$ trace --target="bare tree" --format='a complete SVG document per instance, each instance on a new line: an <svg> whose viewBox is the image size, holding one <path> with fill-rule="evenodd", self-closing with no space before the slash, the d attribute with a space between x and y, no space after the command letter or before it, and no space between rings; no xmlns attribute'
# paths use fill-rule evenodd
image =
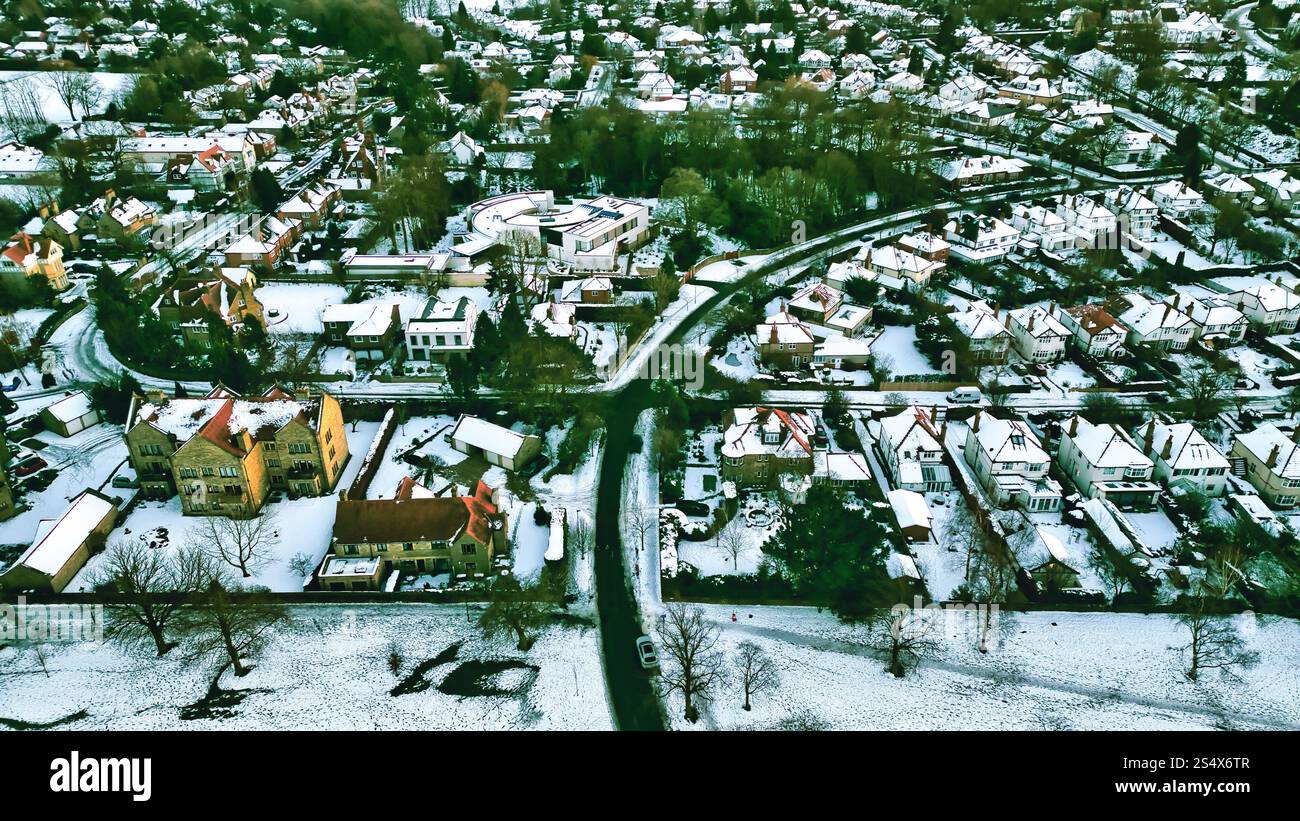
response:
<svg viewBox="0 0 1300 821"><path fill-rule="evenodd" d="M494 638L500 635L513 633L517 640L517 650L528 651L536 639L532 634L546 624L549 608L536 584L525 588L513 574L507 574L497 578L491 586L489 604L481 613L478 623L486 638Z"/></svg>
<svg viewBox="0 0 1300 821"><path fill-rule="evenodd" d="M1225 373L1216 370L1208 365L1200 365L1184 380L1179 399L1187 415L1193 420L1202 421L1212 419L1222 410L1232 384L1231 378Z"/></svg>
<svg viewBox="0 0 1300 821"><path fill-rule="evenodd" d="M163 656L177 644L166 637L170 626L184 627L182 620L183 608L179 594L195 592L203 581L199 574L205 562L196 549L184 547L171 554L164 550L152 548L138 540L119 540L110 545L92 578L93 587L109 587L124 599L105 628L105 637L129 647L151 644L158 656Z"/></svg>
<svg viewBox="0 0 1300 821"><path fill-rule="evenodd" d="M0 84L0 123L16 138L23 141L43 132L48 127L48 119L45 114L40 94L37 90L34 82L23 80L17 80Z"/></svg>
<svg viewBox="0 0 1300 821"><path fill-rule="evenodd" d="M204 548L211 557L226 563L240 572L244 578L248 578L269 560L272 550L279 542L279 533L274 513L266 513L256 517L237 519L214 515L205 517L199 531L205 542Z"/></svg>
<svg viewBox="0 0 1300 821"><path fill-rule="evenodd" d="M546 249L538 237L527 231L516 229L503 232L498 238L498 243L502 250L498 265L493 268L502 278L501 292L510 295L522 293L529 308L532 304L531 293L526 287L532 277L544 268L546 261Z"/></svg>
<svg viewBox="0 0 1300 821"><path fill-rule="evenodd" d="M717 648L720 632L718 626L708 621L702 608L675 603L668 606L664 617L657 631L660 643L670 664L661 671L665 693L681 692L684 699L684 713L687 720L693 723L700 719L696 700L706 697L708 692L724 678L724 658Z"/></svg>
<svg viewBox="0 0 1300 821"><path fill-rule="evenodd" d="M733 560L733 567L738 573L738 558L748 544L744 531L738 524L738 519L733 519L730 523L720 528L715 535L715 544Z"/></svg>
<svg viewBox="0 0 1300 821"><path fill-rule="evenodd" d="M576 553L580 556L585 556L591 547L593 536L591 526L585 515L580 511L575 511L569 537Z"/></svg>
<svg viewBox="0 0 1300 821"><path fill-rule="evenodd" d="M901 678L918 665L922 657L934 651L937 646L937 620L927 617L925 612L900 603L886 611L878 611L866 620L867 639L872 647L886 656L887 668L892 675Z"/></svg>
<svg viewBox="0 0 1300 821"><path fill-rule="evenodd" d="M968 575L967 588L972 602L979 603L978 648L980 653L987 653L989 635L994 622L995 607L1004 603L1011 594L1017 590L1016 571L1019 566L1018 554L1022 553L1028 542L1027 534L1033 534L1033 529L1031 525L1008 537L1005 546L990 543L983 546L975 555Z"/></svg>
<svg viewBox="0 0 1300 821"><path fill-rule="evenodd" d="M638 495L634 492L628 501L627 516L627 525L638 538L638 551L644 551L646 538L657 523L657 512L652 508L643 507L640 503Z"/></svg>
<svg viewBox="0 0 1300 821"><path fill-rule="evenodd" d="M236 676L246 675L252 668L244 662L258 655L266 646L273 628L290 620L287 609L270 598L268 588L241 585L227 569L205 556L201 570L206 581L199 601L188 614L193 619L184 657L191 662L212 662L221 667L230 664Z"/></svg>
<svg viewBox="0 0 1300 821"><path fill-rule="evenodd" d="M1198 681L1202 670L1216 669L1225 675L1232 675L1235 669L1253 666L1258 660L1258 653L1248 649L1231 617L1216 611L1213 601L1203 588L1183 598L1187 609L1176 617L1188 630L1190 635L1189 642L1182 648L1187 654L1189 666L1185 673L1189 680Z"/></svg>
<svg viewBox="0 0 1300 821"><path fill-rule="evenodd" d="M1125 568L1115 561L1112 553L1102 546L1094 544L1088 555L1088 566L1102 583L1112 602L1130 587L1130 580Z"/></svg>
<svg viewBox="0 0 1300 821"><path fill-rule="evenodd" d="M751 696L775 690L781 680L775 663L762 648L752 642L747 641L740 644L733 658L733 665L737 681L740 685L744 696L743 710L751 711Z"/></svg>
<svg viewBox="0 0 1300 821"><path fill-rule="evenodd" d="M281 383L290 388L296 388L309 383L318 366L317 358L311 355L311 344L304 340L291 340L276 345L274 365Z"/></svg>
<svg viewBox="0 0 1300 821"><path fill-rule="evenodd" d="M988 541L987 533L972 509L964 499L958 499L943 530L942 545L950 552L956 554L956 560L961 563L963 579L970 579L971 568L976 556L983 550ZM946 591L946 595L951 595L956 591Z"/></svg>
<svg viewBox="0 0 1300 821"><path fill-rule="evenodd" d="M45 73L44 77L48 85L57 95L69 111L70 117L73 121L77 120L76 107L81 107L83 117L90 115L91 111L101 101L103 94L93 75L82 71L57 71Z"/></svg>

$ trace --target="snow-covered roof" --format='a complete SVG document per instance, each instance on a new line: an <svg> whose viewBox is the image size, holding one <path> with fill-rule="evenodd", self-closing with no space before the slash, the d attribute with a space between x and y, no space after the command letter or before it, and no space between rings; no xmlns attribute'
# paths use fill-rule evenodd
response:
<svg viewBox="0 0 1300 821"><path fill-rule="evenodd" d="M90 397L84 391L77 391L48 406L45 410L51 414L58 421L66 424L90 413L93 409Z"/></svg>
<svg viewBox="0 0 1300 821"><path fill-rule="evenodd" d="M484 451L508 458L515 458L528 437L522 434L475 416L462 415L450 435L453 442L461 442Z"/></svg>
<svg viewBox="0 0 1300 821"><path fill-rule="evenodd" d="M57 575L105 518L116 511L116 505L109 499L89 489L81 493L57 521L15 563L49 576Z"/></svg>
<svg viewBox="0 0 1300 821"><path fill-rule="evenodd" d="M920 493L902 489L894 489L887 493L889 503L900 528L917 527L923 527L927 529L931 527L932 516L924 497Z"/></svg>

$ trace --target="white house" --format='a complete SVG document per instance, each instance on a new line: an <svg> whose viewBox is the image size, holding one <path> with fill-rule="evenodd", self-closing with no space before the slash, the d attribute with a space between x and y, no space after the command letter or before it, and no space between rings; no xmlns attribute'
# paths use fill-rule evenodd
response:
<svg viewBox="0 0 1300 821"><path fill-rule="evenodd" d="M1013 338L1013 345L1023 358L1032 362L1044 364L1062 361L1065 356L1067 342L1072 338L1072 333L1053 316L1053 310L1037 306L1030 306L1020 309L1009 311L1007 327Z"/></svg>
<svg viewBox="0 0 1300 821"><path fill-rule="evenodd" d="M950 220L944 227L945 238L951 245L951 254L970 262L986 262L1000 259L1010 252L1021 239L1021 231L995 217L966 215L959 220Z"/></svg>
<svg viewBox="0 0 1300 821"><path fill-rule="evenodd" d="M1176 219L1183 220L1202 209L1204 205L1203 195L1180 180L1171 180L1151 188L1151 197L1160 212Z"/></svg>
<svg viewBox="0 0 1300 821"><path fill-rule="evenodd" d="M1122 351L1129 329L1117 320L1099 304L1085 304L1066 308L1058 308L1054 315L1071 334L1077 348L1090 356L1100 359L1111 359Z"/></svg>
<svg viewBox="0 0 1300 821"><path fill-rule="evenodd" d="M1245 315L1250 325L1266 335L1289 333L1295 330L1300 319L1300 296L1272 282L1265 281L1226 295L1223 299L1233 305Z"/></svg>
<svg viewBox="0 0 1300 821"><path fill-rule="evenodd" d="M949 468L944 457L943 439L945 425L935 422L935 412L914 406L894 416L887 416L879 420L875 447L889 475L892 487L921 492L940 492L951 490L953 486Z"/></svg>
<svg viewBox="0 0 1300 821"><path fill-rule="evenodd" d="M478 308L467 296L446 303L432 296L426 302L419 315L408 320L405 329L405 341L408 359L414 361L445 361L451 354L465 355L472 349Z"/></svg>
<svg viewBox="0 0 1300 821"><path fill-rule="evenodd" d="M1124 295L1130 306L1119 314L1118 320L1129 329L1128 344L1133 345L1144 345L1162 350L1183 351L1196 337L1196 323L1185 313L1164 302L1154 303L1138 293Z"/></svg>
<svg viewBox="0 0 1300 821"><path fill-rule="evenodd" d="M1050 457L1026 423L1019 420L1000 419L980 410L971 418L962 454L983 489L993 503L1000 506L1017 506L1032 512L1060 510L1062 504L1061 485L1049 477Z"/></svg>
<svg viewBox="0 0 1300 821"><path fill-rule="evenodd" d="M1151 481L1154 465L1128 433L1113 424L1094 424L1076 414L1064 424L1058 456L1060 468L1086 497L1107 499L1123 509L1132 508L1150 509L1153 505L1161 487Z"/></svg>
<svg viewBox="0 0 1300 821"><path fill-rule="evenodd" d="M1206 496L1217 497L1224 495L1230 466L1229 460L1190 423L1165 424L1153 418L1139 430L1139 438L1146 453L1154 463L1154 477L1169 486L1182 485L1193 487Z"/></svg>

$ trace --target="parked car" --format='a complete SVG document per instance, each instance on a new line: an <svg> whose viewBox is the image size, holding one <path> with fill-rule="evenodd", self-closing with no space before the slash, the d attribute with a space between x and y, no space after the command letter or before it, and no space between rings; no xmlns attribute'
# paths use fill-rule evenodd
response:
<svg viewBox="0 0 1300 821"><path fill-rule="evenodd" d="M636 648L641 665L644 669L649 670L657 669L659 665L658 658L652 641L647 635L642 635L636 639Z"/></svg>
<svg viewBox="0 0 1300 821"><path fill-rule="evenodd" d="M48 466L47 462L39 456L31 455L16 464L14 468L15 475L20 476L28 476Z"/></svg>
<svg viewBox="0 0 1300 821"><path fill-rule="evenodd" d="M27 478L20 484L21 489L28 492L41 492L48 488L58 476L58 472L53 470L43 470L38 473Z"/></svg>
<svg viewBox="0 0 1300 821"><path fill-rule="evenodd" d="M982 393L979 388L971 387L958 387L953 390L947 395L947 399L951 402L957 404L977 404L983 401Z"/></svg>
<svg viewBox="0 0 1300 821"><path fill-rule="evenodd" d="M138 482L136 478L129 476L119 475L114 477L111 483L112 487L122 489L129 489L138 487Z"/></svg>

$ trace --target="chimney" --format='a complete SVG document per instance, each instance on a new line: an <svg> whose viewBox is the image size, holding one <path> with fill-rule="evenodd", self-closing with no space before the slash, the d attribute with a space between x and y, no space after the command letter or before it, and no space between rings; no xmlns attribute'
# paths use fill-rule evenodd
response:
<svg viewBox="0 0 1300 821"><path fill-rule="evenodd" d="M1071 419L1069 431L1069 435L1073 437L1077 435L1078 425L1079 421L1079 417L1076 413Z"/></svg>
<svg viewBox="0 0 1300 821"><path fill-rule="evenodd" d="M1171 457L1172 451L1172 435L1166 439L1161 451L1161 459L1166 461Z"/></svg>
<svg viewBox="0 0 1300 821"><path fill-rule="evenodd" d="M1032 331L1035 324L1036 314L1031 311L1029 315L1029 319L1026 328L1028 331Z"/></svg>
<svg viewBox="0 0 1300 821"><path fill-rule="evenodd" d="M1149 422L1143 436L1145 448L1148 452L1152 448L1154 441L1155 421L1154 416Z"/></svg>
<svg viewBox="0 0 1300 821"><path fill-rule="evenodd" d="M1265 466L1270 468L1275 467L1280 450L1280 445L1274 444L1271 449L1269 454L1265 462Z"/></svg>
<svg viewBox="0 0 1300 821"><path fill-rule="evenodd" d="M983 414L983 411L977 411L972 419L971 426L971 430L975 432L979 432L980 420Z"/></svg>
<svg viewBox="0 0 1300 821"><path fill-rule="evenodd" d="M1011 314L1012 313L1008 312L1003 321L1004 327L1009 329L1011 318Z"/></svg>
<svg viewBox="0 0 1300 821"><path fill-rule="evenodd" d="M999 318L1000 307L1000 303L994 302L992 306L992 314L995 319Z"/></svg>
<svg viewBox="0 0 1300 821"><path fill-rule="evenodd" d="M947 424L946 419L940 424L939 434L938 439L942 445L946 440L946 432Z"/></svg>
<svg viewBox="0 0 1300 821"><path fill-rule="evenodd" d="M1293 431L1292 437L1292 441L1300 445L1300 424L1298 424Z"/></svg>

